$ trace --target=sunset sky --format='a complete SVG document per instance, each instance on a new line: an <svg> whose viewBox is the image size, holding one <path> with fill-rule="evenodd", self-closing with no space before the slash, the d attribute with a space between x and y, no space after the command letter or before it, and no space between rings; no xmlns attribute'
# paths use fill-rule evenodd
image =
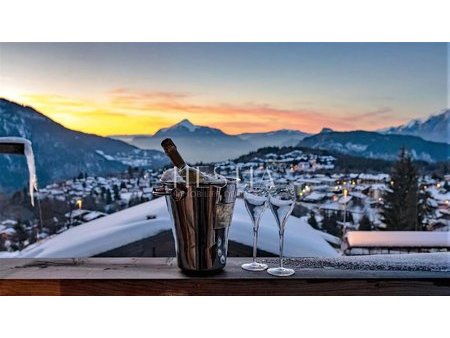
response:
<svg viewBox="0 0 450 338"><path fill-rule="evenodd" d="M68 128L102 135L123 134L149 134L187 118L195 124L213 126L231 134L282 129L297 129L307 132L317 132L325 126L338 130L364 129L371 130L403 123L414 118L423 118L448 106L448 44L402 44L354 43L324 44L320 43L260 44L217 43L213 44L140 43L112 44L92 43L70 44L56 43L16 44L0 43L0 96L24 104L30 105Z"/></svg>

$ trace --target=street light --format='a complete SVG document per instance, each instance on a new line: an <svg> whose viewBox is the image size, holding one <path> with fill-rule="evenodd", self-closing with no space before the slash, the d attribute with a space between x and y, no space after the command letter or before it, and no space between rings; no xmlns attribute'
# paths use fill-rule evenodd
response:
<svg viewBox="0 0 450 338"><path fill-rule="evenodd" d="M346 198L348 195L348 190L346 189L343 190L344 200L343 199L344 207L344 222L343 220L344 225L343 225L345 229L346 223L346 207L347 205Z"/></svg>

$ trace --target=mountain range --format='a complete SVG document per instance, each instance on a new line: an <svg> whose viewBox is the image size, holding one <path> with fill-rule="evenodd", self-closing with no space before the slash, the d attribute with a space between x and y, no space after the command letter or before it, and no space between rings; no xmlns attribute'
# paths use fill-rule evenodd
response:
<svg viewBox="0 0 450 338"><path fill-rule="evenodd" d="M450 143L450 109L447 109L438 114L430 116L430 117L424 120L416 119L412 120L408 123L400 126L387 128L378 131L385 134L394 134L418 136L426 140L437 142Z"/></svg>
<svg viewBox="0 0 450 338"><path fill-rule="evenodd" d="M355 156L393 160L401 147L407 148L415 159L429 162L448 161L450 152L449 143L428 141L421 137L429 136L439 140L448 139L448 110L423 121L415 121L403 126L385 129L377 132L359 131L337 132L325 127L320 133L313 135L294 130L281 130L263 133L249 133L230 135L216 128L195 125L186 119L170 127L161 129L153 135L132 135L105 137L84 133L68 129L30 107L22 105L0 98L0 136L17 136L29 139L33 144L36 160L38 179L41 186L47 183L76 176L82 171L95 175L114 173L125 170L129 166L160 167L169 163L161 148L160 141L167 137L172 137L186 160L192 163L199 162L212 162L232 159L263 147L272 146L296 146L329 150ZM0 191L11 191L25 186L28 179L25 161L20 155L0 155ZM407 132L416 135L402 135Z"/></svg>
<svg viewBox="0 0 450 338"><path fill-rule="evenodd" d="M66 128L30 107L25 106L0 98L0 137L13 136L28 138L32 143L35 155L38 180L41 186L47 183L76 176L81 172L87 172L94 175L114 173L125 170L129 165L136 165L148 167L157 167L168 163L166 156L160 151L140 149L121 141L75 131ZM28 179L25 160L22 156L14 155L0 155L0 191L10 191L25 186Z"/></svg>
<svg viewBox="0 0 450 338"><path fill-rule="evenodd" d="M299 142L297 146L329 150L349 155L370 158L390 160L395 160L399 154L399 150L403 147L410 152L412 158L416 160L422 160L428 162L448 161L450 153L450 144L427 141L417 136L404 135L384 134L374 132L362 131L337 132L327 129L320 133L306 138Z"/></svg>
<svg viewBox="0 0 450 338"><path fill-rule="evenodd" d="M388 128L376 132L362 131L337 132L325 127L319 134L312 135L296 130L279 130L270 132L248 133L233 135L226 134L219 129L194 125L188 120L183 120L173 126L161 129L153 135L142 135L110 136L116 139L122 140L143 149L160 149L160 143L165 137L172 137L187 161L194 162L213 162L236 158L245 153L269 146L297 146L326 149L336 151L350 155L391 160L395 158L402 146L409 150L414 159L432 162L448 160L449 156L449 143L435 141L448 140L449 120L448 122L449 110L422 121L415 120L403 126Z"/></svg>
<svg viewBox="0 0 450 338"><path fill-rule="evenodd" d="M153 135L138 135L132 136L124 135L110 136L111 138L121 140L143 149L161 149L161 141L168 137L173 139L185 159L190 162L212 162L225 160L235 158L245 153L267 146L293 146L309 134L294 130L280 130L264 133L247 133L235 135L229 135L216 128L195 125L188 120L185 119L170 127L160 129Z"/></svg>

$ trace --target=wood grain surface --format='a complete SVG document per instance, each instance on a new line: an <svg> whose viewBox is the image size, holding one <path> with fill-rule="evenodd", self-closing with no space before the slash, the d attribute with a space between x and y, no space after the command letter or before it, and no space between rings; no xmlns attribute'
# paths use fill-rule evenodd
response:
<svg viewBox="0 0 450 338"><path fill-rule="evenodd" d="M230 258L225 271L217 275L204 277L186 276L176 266L176 261L172 258L90 258L86 259L56 259L48 260L26 259L0 259L0 295L450 295L449 271L406 271L391 269L378 270L344 269L330 265L319 267L312 265L313 259L301 259L289 260L295 266L296 272L294 276L286 278L273 277L264 272L244 272L239 266L244 262L248 262L249 258ZM276 260L266 259L271 264L275 264Z"/></svg>

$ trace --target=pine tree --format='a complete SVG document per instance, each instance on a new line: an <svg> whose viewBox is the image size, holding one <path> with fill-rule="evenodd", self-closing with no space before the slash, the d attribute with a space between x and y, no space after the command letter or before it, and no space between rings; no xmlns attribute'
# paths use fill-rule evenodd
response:
<svg viewBox="0 0 450 338"><path fill-rule="evenodd" d="M354 224L353 214L351 212L347 211L346 214L346 222L349 223Z"/></svg>
<svg viewBox="0 0 450 338"><path fill-rule="evenodd" d="M443 187L446 192L449 192L450 190L450 185L448 181L445 181L444 185Z"/></svg>
<svg viewBox="0 0 450 338"><path fill-rule="evenodd" d="M372 223L369 218L366 214L364 214L359 223L358 231L371 231L372 229Z"/></svg>
<svg viewBox="0 0 450 338"><path fill-rule="evenodd" d="M382 214L386 226L386 230L400 231L405 230L420 230L421 219L421 215L418 211L419 205L418 177L417 172L408 153L402 147L397 162L394 163L391 174L391 183L384 197L384 204Z"/></svg>
<svg viewBox="0 0 450 338"><path fill-rule="evenodd" d="M114 200L120 200L120 197L119 188L117 184L114 184L113 186L113 190Z"/></svg>
<svg viewBox="0 0 450 338"><path fill-rule="evenodd" d="M418 230L426 230L426 228L429 218L433 218L433 208L427 203L430 198L431 200L431 196L430 193L426 190L420 190L419 193L418 214L418 221L420 221Z"/></svg>
<svg viewBox="0 0 450 338"><path fill-rule="evenodd" d="M0 237L0 252L2 251L6 251L7 249L5 243L5 241L1 235Z"/></svg>
<svg viewBox="0 0 450 338"><path fill-rule="evenodd" d="M335 236L340 237L342 236L342 230L338 225L339 218L337 213L335 212L330 212L332 213L325 212L324 215L322 223L322 229L331 234Z"/></svg>
<svg viewBox="0 0 450 338"><path fill-rule="evenodd" d="M24 242L28 239L28 235L26 231L25 227L21 220L18 220L16 224L15 226L14 224L14 229L16 233L15 235L17 243L19 250L22 250L24 246Z"/></svg>
<svg viewBox="0 0 450 338"><path fill-rule="evenodd" d="M111 192L108 188L106 191L106 199L105 203L108 205L112 203L112 197Z"/></svg>

